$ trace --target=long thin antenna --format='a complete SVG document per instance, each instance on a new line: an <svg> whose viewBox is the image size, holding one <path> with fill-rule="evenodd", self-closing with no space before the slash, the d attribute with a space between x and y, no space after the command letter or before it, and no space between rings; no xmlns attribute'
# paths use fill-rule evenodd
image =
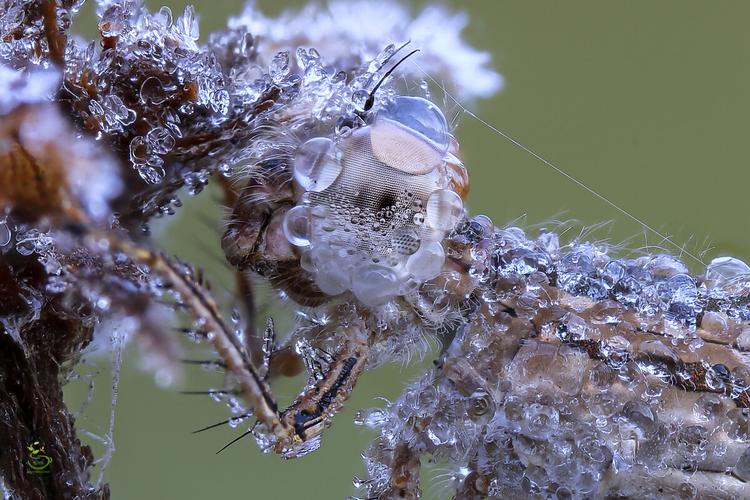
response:
<svg viewBox="0 0 750 500"><path fill-rule="evenodd" d="M417 67L427 78L440 87L443 91L462 111L505 139L513 145L522 150L545 165L605 203L627 217L639 224L644 228L655 234L681 252L687 255L703 266L707 265L703 260L682 246L673 241L670 237L654 228L636 216L591 188L575 177L508 134L483 119L462 105L441 83L436 80L415 62L414 63Z"/></svg>
<svg viewBox="0 0 750 500"><path fill-rule="evenodd" d="M388 62L402 50L411 43L411 38L397 48L387 57L382 62L378 68L370 77L367 84L369 86L375 76L379 71L383 69Z"/></svg>
<svg viewBox="0 0 750 500"><path fill-rule="evenodd" d="M402 58L387 71L370 92L366 101L363 108L365 112L370 110L374 106L374 101L375 93L388 77L394 72L396 68L412 55L420 51L420 49L416 49L406 55Z"/></svg>

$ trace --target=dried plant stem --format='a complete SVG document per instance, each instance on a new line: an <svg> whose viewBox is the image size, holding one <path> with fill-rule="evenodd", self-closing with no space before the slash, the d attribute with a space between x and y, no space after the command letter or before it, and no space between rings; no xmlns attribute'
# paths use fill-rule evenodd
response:
<svg viewBox="0 0 750 500"><path fill-rule="evenodd" d="M94 459L88 446L82 445L76 434L74 418L66 407L63 398L62 383L69 347L89 338L92 331L80 329L43 311L41 319L24 332L25 350L0 327L0 473L7 489L22 499L73 498L90 500L110 498L108 485L96 487L90 483L89 469ZM48 474L38 474L28 470L29 445L38 440L46 446L45 452L52 460Z"/></svg>
<svg viewBox="0 0 750 500"><path fill-rule="evenodd" d="M206 336L226 365L228 371L236 378L245 400L254 411L257 418L270 430L280 438L286 435L281 425L276 405L268 385L253 366L247 354L239 344L233 334L222 321L219 309L213 298L202 285L179 271L163 256L151 250L137 246L123 240L117 240L109 236L103 236L118 250L124 253L135 261L147 265L154 273L166 278L187 305L190 312L201 325Z"/></svg>

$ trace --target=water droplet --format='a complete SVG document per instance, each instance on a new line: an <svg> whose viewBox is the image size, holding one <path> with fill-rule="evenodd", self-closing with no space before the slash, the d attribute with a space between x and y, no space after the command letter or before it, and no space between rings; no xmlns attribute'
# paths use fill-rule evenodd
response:
<svg viewBox="0 0 750 500"><path fill-rule="evenodd" d="M109 297L103 296L99 296L95 304L97 309L101 311L105 311L109 310L111 303L111 299L110 301Z"/></svg>
<svg viewBox="0 0 750 500"><path fill-rule="evenodd" d="M732 439L743 442L747 442L750 441L750 409L744 408L732 408L726 415L725 428L728 436Z"/></svg>
<svg viewBox="0 0 750 500"><path fill-rule="evenodd" d="M423 242L418 251L410 256L406 264L408 270L418 281L425 281L434 278L442 271L445 255L442 245L438 242Z"/></svg>
<svg viewBox="0 0 750 500"><path fill-rule="evenodd" d="M747 482L750 481L750 447L748 447L743 453L738 460L736 464L733 469L733 473L743 481Z"/></svg>
<svg viewBox="0 0 750 500"><path fill-rule="evenodd" d="M172 12L170 8L166 6L163 6L159 9L158 13L161 18L163 23L167 28L171 27L173 21L173 17Z"/></svg>
<svg viewBox="0 0 750 500"><path fill-rule="evenodd" d="M320 192L332 185L342 172L342 166L334 154L335 146L332 140L320 137L311 139L300 146L294 158L294 178L303 188L309 191Z"/></svg>
<svg viewBox="0 0 750 500"><path fill-rule="evenodd" d="M273 58L269 66L269 73L274 83L279 83L289 74L289 51L285 50L276 54Z"/></svg>
<svg viewBox="0 0 750 500"><path fill-rule="evenodd" d="M719 418L722 414L723 407L721 398L717 395L708 393L710 394L704 394L699 397L694 404L694 414L701 420L711 420Z"/></svg>
<svg viewBox="0 0 750 500"><path fill-rule="evenodd" d="M398 96L383 112L385 116L403 125L428 140L443 153L448 149L450 142L447 123L443 114L436 105L421 97L405 96Z"/></svg>
<svg viewBox="0 0 750 500"><path fill-rule="evenodd" d="M387 412L382 409L376 408L372 409L369 409L358 412L354 420L355 425L363 425L370 428L380 428L387 424L389 420Z"/></svg>
<svg viewBox="0 0 750 500"><path fill-rule="evenodd" d="M161 127L157 127L150 130L146 135L146 142L150 145L152 152L159 154L165 154L172 150L175 144L175 139L166 128Z"/></svg>
<svg viewBox="0 0 750 500"><path fill-rule="evenodd" d="M186 37L195 41L199 39L199 29L198 22L194 7L191 4L185 7L182 18L180 19L182 32Z"/></svg>
<svg viewBox="0 0 750 500"><path fill-rule="evenodd" d="M559 412L554 408L537 403L533 403L524 411L524 424L526 432L531 436L536 438L543 439L549 437L551 433L555 431L559 424Z"/></svg>
<svg viewBox="0 0 750 500"><path fill-rule="evenodd" d="M448 231L454 228L456 224L464 215L464 210L463 203L459 195L452 191L444 189L440 189L431 193L427 201L426 212L427 223L431 227L439 230Z"/></svg>
<svg viewBox="0 0 750 500"><path fill-rule="evenodd" d="M213 110L222 115L227 115L229 111L230 103L230 96L228 92L224 89L220 89L213 93L213 97L210 103Z"/></svg>
<svg viewBox="0 0 750 500"><path fill-rule="evenodd" d="M152 76L143 81L141 86L139 95L142 103L161 104L167 100L169 96L163 87L161 81L156 76Z"/></svg>
<svg viewBox="0 0 750 500"><path fill-rule="evenodd" d="M715 281L720 284L720 283L733 280L742 277L746 277L750 278L750 266L741 260L733 257L719 257L712 260L707 267L706 274L706 279Z"/></svg>
<svg viewBox="0 0 750 500"><path fill-rule="evenodd" d="M367 101L369 96L369 92L363 89L361 89L354 92L352 96L351 100L357 111L364 111L365 105Z"/></svg>
<svg viewBox="0 0 750 500"><path fill-rule="evenodd" d="M656 424L654 415L650 407L644 403L639 401L628 401L623 407L621 413L620 422L622 430L628 430L634 432L641 439L649 435L654 431Z"/></svg>
<svg viewBox="0 0 750 500"><path fill-rule="evenodd" d="M10 228L5 218L0 218L0 247L3 247L9 244L12 238L12 233Z"/></svg>
<svg viewBox="0 0 750 500"><path fill-rule="evenodd" d="M289 242L294 245L300 247L305 247L310 245L310 230L309 211L308 207L302 206L295 206L286 213L283 223L283 232Z"/></svg>
<svg viewBox="0 0 750 500"><path fill-rule="evenodd" d="M707 369L705 376L705 381L708 387L714 390L723 390L726 383L730 381L731 377L729 369L724 364L715 364Z"/></svg>
<svg viewBox="0 0 750 500"><path fill-rule="evenodd" d="M399 282L397 276L392 270L380 265L375 264L371 264L358 269L352 280L352 290L359 300L368 305L379 305L396 295Z"/></svg>
<svg viewBox="0 0 750 500"><path fill-rule="evenodd" d="M250 57L254 42L253 37L250 33L244 33L242 36L238 45L238 50L241 56L246 57Z"/></svg>
<svg viewBox="0 0 750 500"><path fill-rule="evenodd" d="M160 166L154 167L147 165L139 165L137 168L138 173L143 180L148 183L152 184L156 184L162 181L165 175L164 169Z"/></svg>
<svg viewBox="0 0 750 500"><path fill-rule="evenodd" d="M492 396L483 389L479 389L470 395L469 401L469 405L467 409L467 413L472 420L484 423L493 416L495 409L495 404Z"/></svg>
<svg viewBox="0 0 750 500"><path fill-rule="evenodd" d="M402 255L411 255L417 252L420 246L420 237L414 229L404 227L397 230L393 233L392 244L394 251Z"/></svg>

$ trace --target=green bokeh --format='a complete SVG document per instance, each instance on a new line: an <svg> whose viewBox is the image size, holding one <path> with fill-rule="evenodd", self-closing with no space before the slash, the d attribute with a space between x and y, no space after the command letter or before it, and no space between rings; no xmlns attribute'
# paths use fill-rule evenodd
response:
<svg viewBox="0 0 750 500"><path fill-rule="evenodd" d="M750 46L750 3L743 1L704 2L700 1L476 1L452 3L471 15L467 36L475 46L492 52L494 64L506 78L506 89L494 98L476 103L474 110L486 120L560 165L564 170L696 254L709 249L705 259L728 253L750 260L750 237L744 204L750 175L747 170L750 73L748 58ZM161 389L138 366L138 358L131 348L125 356L114 436L116 451L106 475L116 499L280 498L335 499L354 493L350 477L363 472L359 454L373 435L351 423L355 410L377 404L376 396L394 397L419 368L385 367L364 375L345 411L337 417L318 452L294 462L261 455L249 439L216 456L213 452L237 435L237 430L221 429L193 436L191 430L227 417L226 409L208 399L176 395L176 388ZM661 242L657 234L645 234L641 226L517 148L465 114L456 131L472 178L471 211L489 215L500 225L526 215L525 224L540 224L555 218L581 220L585 225L614 220L608 231L596 233L636 248ZM214 280L229 286L232 280L213 258L218 255L219 212L209 191L189 203L167 229L155 232L165 248L205 267ZM79 425L98 432L106 426L109 401L109 369L104 363L92 401ZM202 0L197 3L203 34L222 26L227 15L240 12L240 1ZM216 378L193 367L179 388L207 388ZM84 386L78 382L67 390L71 401L81 400ZM294 395L298 387L287 381L278 390L288 398ZM82 17L78 30L91 33L92 17ZM268 1L258 3L268 12L278 12L282 7ZM289 325L289 311L277 314L283 327ZM175 13L182 11L182 4L170 2Z"/></svg>

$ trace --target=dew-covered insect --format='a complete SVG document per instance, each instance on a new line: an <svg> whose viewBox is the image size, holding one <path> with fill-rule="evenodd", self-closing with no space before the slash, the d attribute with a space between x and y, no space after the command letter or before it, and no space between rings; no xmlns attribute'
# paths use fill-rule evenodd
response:
<svg viewBox="0 0 750 500"><path fill-rule="evenodd" d="M0 346L0 438L9 451L0 455L4 495L106 498L107 487L90 482L91 453L80 445L59 387L98 328L120 352L116 323L149 340L149 354L161 354L160 372L175 358L168 318L177 310L187 313L178 329L197 342L209 341L220 359L196 362L225 370L221 386L207 393L228 404L233 417L208 427L245 424L261 448L292 459L313 452L363 370L428 351L431 339L442 341L433 364L390 403L361 413L355 421L379 432L363 455L368 477L354 480L370 499L419 498L421 464L440 461L456 498L747 497L750 481L750 266L735 258L716 258L695 275L675 256L646 252L621 257L605 243L578 238L563 244L554 230L531 235L519 227L498 227L483 215L470 217L463 208L469 182L454 138L425 81L437 76L468 96L486 95L497 89L500 77L486 67L487 55L466 46L459 35L463 20L442 9L429 9L412 21L409 12L389 4L401 29L379 25L382 3L340 4L270 19L251 8L201 45L193 9L174 22L169 8L152 13L138 0L102 0L98 11L100 40L83 47L66 34L79 3L67 0L11 1L3 5L0 62ZM174 212L179 188L196 195L210 178L219 182L228 214L222 244L239 282L228 321L199 270L154 250L142 230L152 217ZM263 279L297 311L290 333L277 343L273 319L267 319L263 337L254 336L255 312L249 282ZM44 441L56 466L47 479L17 474L29 442ZM294 374L307 373L305 388L287 408L281 410L268 384L274 373ZM385 43L437 31L442 38L422 45L419 65L392 63L400 49ZM519 143L511 141L549 166L556 167Z"/></svg>
<svg viewBox="0 0 750 500"><path fill-rule="evenodd" d="M443 266L444 254L440 241L464 214L463 201L468 193L468 175L458 155L458 145L449 132L445 117L437 106L423 97L393 95L373 111L374 95L382 80L368 93L363 108L339 118L334 129L319 131L294 145L288 166L293 178L291 195L295 205L270 224L281 224L284 237L295 249L285 248L280 252L299 254L303 274L308 274L315 286L310 289L289 290L305 304L324 300L320 294L331 297L350 292L365 305L378 305L416 288L439 273ZM235 251L236 231L230 231L224 239L230 260L243 263L248 255Z"/></svg>
<svg viewBox="0 0 750 500"><path fill-rule="evenodd" d="M466 194L468 178L465 169L455 154L456 145L449 134L442 112L432 103L423 98L398 96L386 107L366 118L362 126L348 130L335 139L315 137L301 145L295 155L293 171L298 204L287 212L284 219L284 234L302 255L302 267L314 276L315 283L324 293L334 296L350 291L364 304L377 305L416 288L439 274L444 264L444 251L440 242L464 214L462 195Z"/></svg>
<svg viewBox="0 0 750 500"><path fill-rule="evenodd" d="M415 293L442 272L446 261L442 240L466 216L463 202L468 192L468 176L442 111L426 97L397 94L392 90L376 102L377 91L403 61L418 51L413 51L392 66L386 67L398 50L390 46L381 56L381 62L352 100L361 102L336 118L329 127L316 127L309 131L296 131L284 154L274 154L265 167L275 172L274 183L257 182L257 170L264 168L262 163L249 172L255 177L243 188L223 244L230 262L267 276L299 303L317 306L335 300L341 316L316 327L313 335L304 329L295 347L319 386L312 390L313 411L305 399L281 416L294 430L293 440L302 443L317 436L345 397L368 360L369 348L399 333L378 334L377 322L365 318L353 323L359 333L341 332L338 324L352 311L374 308ZM259 191L274 192L274 206L258 211ZM320 369L320 358L325 366L341 365L339 369ZM293 456L286 443L276 449ZM279 188L278 179L289 175L290 179ZM247 211L248 199L256 209Z"/></svg>

